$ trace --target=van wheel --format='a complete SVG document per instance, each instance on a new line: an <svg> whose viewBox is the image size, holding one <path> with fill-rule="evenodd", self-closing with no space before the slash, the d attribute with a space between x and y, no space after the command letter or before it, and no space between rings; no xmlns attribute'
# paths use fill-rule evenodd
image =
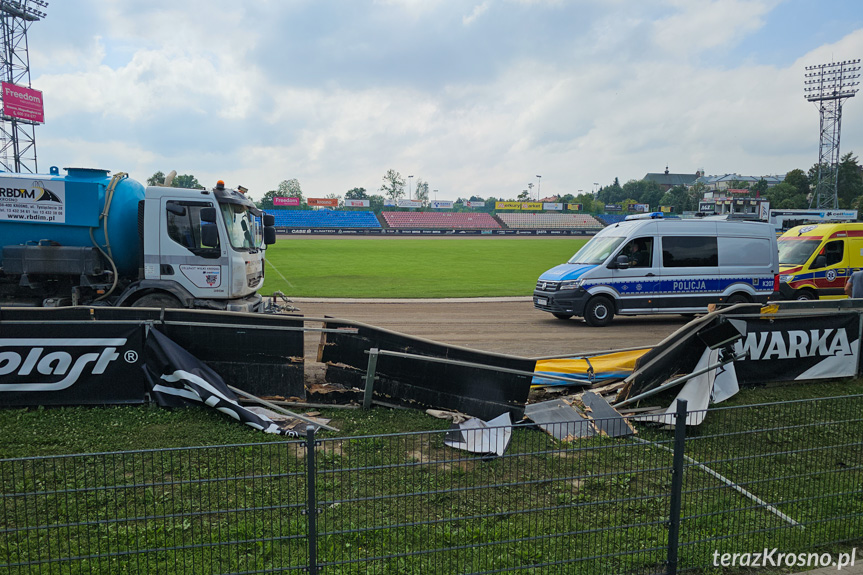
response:
<svg viewBox="0 0 863 575"><path fill-rule="evenodd" d="M181 308L183 307L177 298L167 294L159 293L151 293L143 296L130 305L133 307L162 308Z"/></svg>
<svg viewBox="0 0 863 575"><path fill-rule="evenodd" d="M729 305L734 305L742 303L751 303L748 297L744 295L740 294L733 294L725 301Z"/></svg>
<svg viewBox="0 0 863 575"><path fill-rule="evenodd" d="M552 315L556 318L560 320L568 320L572 318L572 314L556 313L552 313Z"/></svg>
<svg viewBox="0 0 863 575"><path fill-rule="evenodd" d="M584 318L587 324L593 327L603 327L610 324L614 315L614 308L613 303L609 298L602 296L597 296L588 301L584 311Z"/></svg>
<svg viewBox="0 0 863 575"><path fill-rule="evenodd" d="M795 293L794 299L800 301L807 301L816 300L817 298L814 293L810 290L806 289L802 289Z"/></svg>

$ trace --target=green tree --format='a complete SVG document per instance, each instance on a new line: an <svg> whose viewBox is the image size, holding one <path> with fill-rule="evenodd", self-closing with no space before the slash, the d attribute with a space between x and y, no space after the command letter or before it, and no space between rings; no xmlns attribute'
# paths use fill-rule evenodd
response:
<svg viewBox="0 0 863 575"><path fill-rule="evenodd" d="M161 171L158 171L152 175L147 181L148 186L158 186L163 184L165 178L165 174Z"/></svg>
<svg viewBox="0 0 863 575"><path fill-rule="evenodd" d="M597 199L603 204L609 204L618 203L627 198L625 195L617 177L615 177L613 184L600 189L597 195Z"/></svg>
<svg viewBox="0 0 863 575"><path fill-rule="evenodd" d="M783 182L768 189L764 196L770 203L770 207L774 209L802 209L807 207L807 199L806 195L800 192L799 188L787 182Z"/></svg>
<svg viewBox="0 0 863 575"><path fill-rule="evenodd" d="M205 189L205 187L199 183L195 176L188 174L176 175L170 187L189 189Z"/></svg>
<svg viewBox="0 0 863 575"><path fill-rule="evenodd" d="M693 199L686 188L683 186L674 186L667 191L662 197L660 201L660 206L674 206L674 213L681 213L685 211L690 211L697 207L697 203L693 209Z"/></svg>
<svg viewBox="0 0 863 575"><path fill-rule="evenodd" d="M759 196L762 196L767 191L768 187L767 181L763 178L762 178L750 187L750 191L754 193Z"/></svg>
<svg viewBox="0 0 863 575"><path fill-rule="evenodd" d="M839 166L838 177L838 192L840 207L847 208L852 207L863 194L863 180L857 158L850 153L843 156Z"/></svg>
<svg viewBox="0 0 863 575"><path fill-rule="evenodd" d="M384 184L380 187L379 191L383 192L385 196L396 201L404 196L404 191L405 181L401 174L393 169L389 169L383 177Z"/></svg>
<svg viewBox="0 0 863 575"><path fill-rule="evenodd" d="M360 187L358 188L352 188L351 190L347 191L345 195L345 199L368 199L369 197L365 189L365 188Z"/></svg>
<svg viewBox="0 0 863 575"><path fill-rule="evenodd" d="M370 204L370 208L372 211L379 212L383 210L384 206L384 202L385 198L380 195L372 195L368 197Z"/></svg>
<svg viewBox="0 0 863 575"><path fill-rule="evenodd" d="M415 199L421 201L424 205L428 205L429 201L429 184L421 179L417 180L416 188Z"/></svg>
<svg viewBox="0 0 863 575"><path fill-rule="evenodd" d="M295 197L299 198L301 208L304 203L304 199L300 184L297 179L291 179L289 180L284 180L279 184L277 189L266 192L261 199L257 202L257 206L262 209L270 209L274 207L273 202L273 197Z"/></svg>
<svg viewBox="0 0 863 575"><path fill-rule="evenodd" d="M805 196L808 196L811 190L810 181L806 173L800 169L795 169L788 172L784 178L784 182L797 188L798 192Z"/></svg>

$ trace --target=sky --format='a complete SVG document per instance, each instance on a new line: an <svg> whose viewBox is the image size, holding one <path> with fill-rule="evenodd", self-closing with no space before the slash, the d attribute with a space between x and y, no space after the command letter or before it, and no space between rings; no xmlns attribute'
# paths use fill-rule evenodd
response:
<svg viewBox="0 0 863 575"><path fill-rule="evenodd" d="M819 112L803 95L805 66L863 58L863 2L857 0L260 0L82 0L51 2L28 32L32 88L43 91L46 123L36 128L38 168L90 167L125 172L142 183L157 171L194 175L208 188L221 178L229 187L244 186L256 200L285 180L297 178L306 197L323 197L360 187L377 194L389 169L400 172L413 192L418 181L428 182L431 199L452 200L474 196L514 199L532 183L543 197L594 191L601 186L642 178L649 172L774 175L811 167L818 160ZM844 104L840 150L863 156L863 93Z"/></svg>

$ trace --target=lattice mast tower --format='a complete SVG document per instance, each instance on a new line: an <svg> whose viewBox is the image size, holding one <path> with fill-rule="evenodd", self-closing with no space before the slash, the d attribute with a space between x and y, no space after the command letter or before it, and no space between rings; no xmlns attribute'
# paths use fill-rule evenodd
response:
<svg viewBox="0 0 863 575"><path fill-rule="evenodd" d="M859 84L855 79L860 77L860 59L845 61L806 67L805 94L806 100L818 104L820 115L820 135L818 169L818 176L815 190L810 201L810 208L821 209L838 209L838 179L842 107L844 100L854 96L858 90L855 86Z"/></svg>
<svg viewBox="0 0 863 575"><path fill-rule="evenodd" d="M0 0L0 29L2 33L3 48L0 57L0 77L3 81L21 86L31 87L27 33L30 25L47 15L38 8L47 9L48 3L41 0ZM35 139L35 122L19 119L3 114L0 118L0 167L7 172L24 172L37 173L37 161Z"/></svg>

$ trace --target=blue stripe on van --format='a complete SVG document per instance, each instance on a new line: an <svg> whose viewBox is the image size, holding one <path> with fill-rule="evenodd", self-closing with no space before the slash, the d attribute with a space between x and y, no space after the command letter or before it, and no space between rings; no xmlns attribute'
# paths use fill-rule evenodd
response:
<svg viewBox="0 0 863 575"><path fill-rule="evenodd" d="M752 287L756 292L768 292L772 293L774 280L773 276L764 277L708 278L659 278L653 281L643 278L624 281L606 282L598 281L594 283L588 280L583 287L589 291L593 288L601 286L609 286L623 296L642 296L647 293L659 295L666 294L721 293L734 284L745 284Z"/></svg>

